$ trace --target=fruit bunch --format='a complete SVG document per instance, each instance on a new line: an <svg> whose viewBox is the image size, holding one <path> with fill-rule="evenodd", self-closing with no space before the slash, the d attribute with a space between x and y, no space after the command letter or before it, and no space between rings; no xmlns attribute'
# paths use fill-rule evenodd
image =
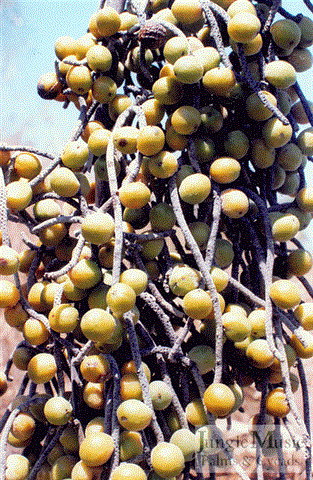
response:
<svg viewBox="0 0 313 480"><path fill-rule="evenodd" d="M73 102L80 112L75 132L57 156L24 146L0 145L0 303L6 323L23 334L0 377L0 390L3 394L11 381L12 365L25 373L18 395L9 406L1 422L0 477L5 480L170 479L202 474L196 465L203 439L218 438L220 447L242 479L249 478L222 439L223 432L214 423L243 410L245 386L260 390L260 410L252 425L263 436L265 424L275 422L277 436L280 424L293 416L295 435L301 436L306 457L306 479L311 478L310 415L308 409L308 394L302 360L313 356L313 315L312 287L305 277L311 270L312 258L296 237L311 223L313 208L313 187L306 183L305 166L313 154L313 104L304 97L297 78L312 66L313 22L307 15L290 15L277 0L153 0L146 2L130 0L127 5L102 3L90 19L87 32L78 39L63 35L55 41L55 68L38 79L38 93L43 99L61 101L66 109ZM8 222L23 225L24 251L18 252L11 247ZM301 383L305 416L301 415L293 395ZM22 452L5 455L8 444ZM257 466L257 478L263 478L261 461ZM209 452L212 459L219 453L217 449Z"/></svg>

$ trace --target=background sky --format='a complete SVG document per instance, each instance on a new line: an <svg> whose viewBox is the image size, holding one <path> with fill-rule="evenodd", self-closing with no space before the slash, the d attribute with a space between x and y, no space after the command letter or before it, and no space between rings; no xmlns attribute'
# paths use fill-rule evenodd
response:
<svg viewBox="0 0 313 480"><path fill-rule="evenodd" d="M38 95L36 88L39 77L45 72L54 71L54 42L60 35L69 35L77 39L86 32L90 17L97 9L99 0L0 0L0 7L1 11L0 26L1 49L2 55L0 67L1 72L0 83L0 133L1 141L14 144L21 144L35 146L44 151L55 153L61 150L64 144L68 139L78 115L78 111L72 103L65 111L59 102L42 100ZM313 100L313 76L312 71L297 74L297 78L307 98ZM295 15L299 13L312 17L310 12L301 0L283 0L282 4L284 8ZM306 169L306 175L309 183L313 184L313 167L311 163ZM313 238L313 226L307 230L309 238ZM313 253L313 241L311 250Z"/></svg>

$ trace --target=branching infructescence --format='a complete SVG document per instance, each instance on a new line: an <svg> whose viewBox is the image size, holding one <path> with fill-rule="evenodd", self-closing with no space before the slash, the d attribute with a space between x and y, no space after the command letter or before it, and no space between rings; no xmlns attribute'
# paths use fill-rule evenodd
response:
<svg viewBox="0 0 313 480"><path fill-rule="evenodd" d="M151 423L136 436L136 451L126 461L129 469L141 467L147 477L161 473L161 477L205 478L196 450L171 476L151 453L158 443L169 442L174 431L184 429L196 432L197 426L188 408L196 397L205 424L215 432L215 415L225 417L228 430L233 431L232 411L242 412L240 398L245 381L261 392L259 415L254 427L260 442L267 433L267 413L276 416L267 400L277 388L286 400L281 417L293 441L304 444L306 480L312 475L310 431L309 391L301 358L313 356L313 336L310 332L313 301L302 300L299 283L313 299L307 265L294 264L291 254L304 252L309 265L313 259L296 236L309 224L313 210L312 187L306 184L305 158L312 159L313 116L310 103L303 93L292 59L293 48L306 50L313 41L313 23L307 16L290 14L279 1L264 0L263 5L203 0L169 2L164 9L159 3L136 0L102 0L88 25L89 31L72 49L70 36L57 39L53 72L42 76L37 90L41 98L62 100L64 109L74 102L80 114L68 137L73 150L68 158L59 144L55 155L28 146L0 144L0 273L1 277L0 302L8 326L23 333L26 338L15 347L0 375L0 395L13 384L15 367L26 370L17 395L30 399L15 408L14 402L6 409L0 424L0 480L5 480L10 461L7 452L20 410L32 414L34 405L56 396L69 400L72 412L64 425L46 425L49 414L35 420L35 433L22 453L39 452L26 477L33 480L50 467L46 460L63 433L72 430L80 446L88 423L97 416L102 417L103 431L112 448L106 461L98 465L101 479L112 479L123 458L122 421L116 412L125 395L140 401L151 411ZM277 13L283 15L297 40L290 50L275 33ZM172 403L158 411L149 384L149 378L162 381ZM248 480L249 476L217 430L216 438L238 477ZM46 353L51 360L53 371L37 381L32 359ZM294 373L289 372L289 355L294 356L303 397L303 417L294 397ZM21 234L25 251L18 254L12 247L10 223L24 225ZM217 398L212 408L209 396L220 388L228 392L230 406L225 413L216 413L215 406L224 406L226 398ZM264 446L256 441L256 479L264 480ZM28 318L36 320L49 331L42 338L27 336ZM86 386L94 385L99 395L100 412L89 405ZM291 78L277 71L273 79L266 66L279 59ZM259 21L245 23L245 11L256 11ZM275 419L274 439L281 440L280 419ZM288 94L298 94L297 105L290 111ZM284 463L284 448L275 448L279 465ZM276 470L281 479L289 478L288 466ZM99 214L103 221L88 226L92 214ZM78 464L82 455L79 449L70 453ZM44 292L32 299L33 285ZM260 324L251 324L254 312L260 316ZM209 465L210 479L216 478L215 466ZM189 310L187 293L193 295L193 308ZM129 379L141 393L134 393L127 383ZM30 166L21 169L21 153ZM195 56L197 61L184 63L185 56ZM259 341L266 351L254 353ZM68 175L64 185L56 173ZM121 283L121 294L110 286ZM232 332L227 326L232 312ZM312 11L310 0L303 3Z"/></svg>

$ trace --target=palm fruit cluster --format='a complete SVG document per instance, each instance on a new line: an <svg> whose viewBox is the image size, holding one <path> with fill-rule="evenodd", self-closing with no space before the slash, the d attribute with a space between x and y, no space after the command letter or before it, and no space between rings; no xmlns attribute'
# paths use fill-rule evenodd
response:
<svg viewBox="0 0 313 480"><path fill-rule="evenodd" d="M1 420L0 477L5 480L148 480L203 477L196 465L203 439L220 439L220 447L210 451L210 458L225 454L240 478L248 478L223 440L223 432L214 422L245 411L244 388L260 391L260 412L252 421L251 429L282 423L293 417L294 433L302 438L307 479L311 478L309 398L302 361L313 356L313 313L312 288L306 275L312 270L312 256L297 239L311 222L313 209L313 186L307 183L304 170L313 153L313 103L306 99L297 80L312 66L313 20L303 13L293 17L278 0L151 0L143 3L135 0L111 6L102 2L89 21L87 32L77 39L67 35L56 39L54 69L40 77L37 88L42 99L60 101L66 109L72 102L79 111L78 127L58 156L31 148L0 144L0 229L0 304L7 324L22 336L0 377L0 390L3 395L13 379L10 372L17 368L25 373L20 389ZM24 251L12 249L8 226L11 221L23 226ZM300 385L304 402L304 417L294 395ZM257 467L257 478L263 478L262 461ZM305 1L305 7L312 13L312 3Z"/></svg>

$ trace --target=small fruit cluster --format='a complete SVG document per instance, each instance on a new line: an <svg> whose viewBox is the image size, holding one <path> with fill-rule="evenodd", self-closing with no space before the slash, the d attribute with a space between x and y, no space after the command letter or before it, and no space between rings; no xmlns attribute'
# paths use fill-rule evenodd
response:
<svg viewBox="0 0 313 480"><path fill-rule="evenodd" d="M301 359L313 357L313 302L306 301L300 283L313 295L306 276L312 268L312 257L295 236L311 223L313 208L313 187L306 184L304 168L313 151L313 104L306 100L295 76L312 66L313 21L304 15L292 16L276 2L241 0L161 0L153 0L144 7L132 0L124 12L102 5L91 17L87 33L78 39L62 36L55 41L56 69L38 79L38 92L41 98L75 104L80 111L78 129L57 157L26 147L0 146L0 274L15 279L0 279L0 303L7 324L23 335L0 378L0 393L6 393L12 365L26 374L18 395L9 407L1 425L0 477L6 480L86 480L171 479L195 467L195 458L214 437L222 447L209 450L212 458L221 452L232 457L215 422L243 409L244 388L253 384L261 392L260 415L253 419L251 430L293 414L307 451L310 447L310 417L302 419L293 396L300 382L304 399L308 397ZM7 226L10 220L24 225L36 241L23 236L26 249L19 253L11 247ZM23 451L5 457L7 444ZM233 458L234 467L241 476L243 472ZM24 285L20 275L28 276ZM282 18L274 20L278 10Z"/></svg>

